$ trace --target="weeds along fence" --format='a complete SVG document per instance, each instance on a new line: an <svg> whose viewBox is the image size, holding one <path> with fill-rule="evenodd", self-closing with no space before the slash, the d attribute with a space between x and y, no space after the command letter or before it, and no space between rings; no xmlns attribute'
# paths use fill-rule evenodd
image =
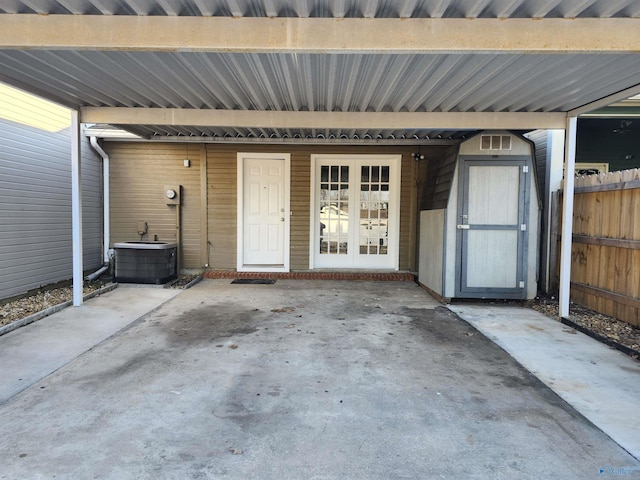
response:
<svg viewBox="0 0 640 480"><path fill-rule="evenodd" d="M604 314L623 320L636 326L640 325L640 169L623 171L576 178L574 201L571 267L571 299L575 302Z"/></svg>

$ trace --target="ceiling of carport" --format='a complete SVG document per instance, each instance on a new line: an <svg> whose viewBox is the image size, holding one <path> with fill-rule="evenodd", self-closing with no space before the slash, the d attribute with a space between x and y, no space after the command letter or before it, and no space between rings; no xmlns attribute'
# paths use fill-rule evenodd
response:
<svg viewBox="0 0 640 480"><path fill-rule="evenodd" d="M0 48L0 80L73 108L90 107L122 107L232 111L283 112L457 113L464 112L567 112L614 94L636 88L640 83L640 46L633 52L595 53L468 52L392 53L224 52L137 51L133 49ZM314 0L293 2L282 0L14 0L0 5L0 17L4 14L178 16L356 18L542 18L640 18L640 0ZM213 139L329 139L338 141L455 139L463 137L469 129L450 126L421 128L388 125L384 128L319 128L271 127L217 123L208 125L189 124L165 125L148 120L143 124L121 125L134 133L157 139L188 136ZM402 31L392 31L388 35L403 35Z"/></svg>
<svg viewBox="0 0 640 480"><path fill-rule="evenodd" d="M566 18L589 17L629 17L640 16L640 6L636 0L11 0L0 6L0 13L74 14L85 15L133 15L271 17L319 17L410 18Z"/></svg>

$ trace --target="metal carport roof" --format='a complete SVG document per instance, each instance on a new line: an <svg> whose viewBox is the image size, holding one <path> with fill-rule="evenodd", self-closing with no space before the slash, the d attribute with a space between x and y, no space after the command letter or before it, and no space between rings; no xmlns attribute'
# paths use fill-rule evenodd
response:
<svg viewBox="0 0 640 480"><path fill-rule="evenodd" d="M197 137L202 140L229 139L363 141L427 141L459 138L476 128L564 128L564 114L607 97L609 102L640 92L640 1L636 0L308 0L13 0L0 6L0 80L80 111L83 120L94 123L113 123L147 138Z"/></svg>

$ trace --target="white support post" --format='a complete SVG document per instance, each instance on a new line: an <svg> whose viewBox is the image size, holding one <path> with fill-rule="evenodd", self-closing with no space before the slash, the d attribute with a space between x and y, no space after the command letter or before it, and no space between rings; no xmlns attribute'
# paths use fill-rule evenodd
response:
<svg viewBox="0 0 640 480"><path fill-rule="evenodd" d="M560 318L568 318L569 314L571 269L571 256L572 234L574 189L575 171L576 145L577 117L568 117L567 122L565 146L565 162L561 238L560 261L559 311Z"/></svg>
<svg viewBox="0 0 640 480"><path fill-rule="evenodd" d="M83 264L82 201L81 178L81 147L80 140L81 136L80 119L78 111L73 110L71 114L71 157L72 189L72 239L73 261L73 306L81 306L83 302Z"/></svg>

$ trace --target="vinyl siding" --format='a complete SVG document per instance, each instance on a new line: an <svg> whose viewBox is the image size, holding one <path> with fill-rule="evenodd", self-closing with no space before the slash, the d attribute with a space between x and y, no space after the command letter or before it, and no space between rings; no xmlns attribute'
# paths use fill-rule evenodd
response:
<svg viewBox="0 0 640 480"><path fill-rule="evenodd" d="M420 179L422 186L420 208L422 210L440 210L446 208L448 202L457 161L458 151L457 147L453 146L447 149L441 150L439 156L433 155L421 162Z"/></svg>
<svg viewBox="0 0 640 480"><path fill-rule="evenodd" d="M71 197L71 140L69 128L52 132L10 120L0 118L0 298L10 297L44 285L72 278ZM93 151L87 141L83 138L82 151L83 238L83 260L85 269L96 269L102 262L102 186L101 161ZM39 101L24 106L28 118L38 118L33 110L39 108L44 117L58 121L69 124L70 116L68 110L61 113L59 107L48 109L46 102ZM14 101L6 92L0 91L0 101Z"/></svg>
<svg viewBox="0 0 640 480"><path fill-rule="evenodd" d="M237 158L236 154L238 150L228 146L220 146L213 144L207 144L206 149L208 179L207 180L208 210L208 218L209 262L210 268L217 270L234 270L237 264L236 257L237 247L236 243L237 233Z"/></svg>
<svg viewBox="0 0 640 480"><path fill-rule="evenodd" d="M538 190L540 198L546 198L545 186L546 182L546 167L547 159L548 135L546 130L536 130L524 135L534 143L535 153L535 164L537 179Z"/></svg>
<svg viewBox="0 0 640 480"><path fill-rule="evenodd" d="M400 270L415 270L417 211L415 184L415 172L416 164L410 154L417 148L403 147L378 147L374 146L358 147L332 146L247 146L207 144L208 171L209 225L210 256L209 263L212 269L236 269L237 233L237 152L291 153L291 208L290 267L292 271L309 270L310 206L310 168L312 154L402 154L400 226L400 251L399 266Z"/></svg>
<svg viewBox="0 0 640 480"><path fill-rule="evenodd" d="M172 242L176 241L176 206L166 205L165 185L182 186L181 224L182 228L181 259L181 267L189 269L200 268L204 263L201 258L200 203L200 145L173 144L147 143L122 143L106 142L104 147L110 158L110 179L111 239L112 243L140 240L138 233L138 221L145 221L148 225L148 234L144 236L144 240L155 239ZM184 167L183 161L188 158L191 163L191 167Z"/></svg>
<svg viewBox="0 0 640 480"><path fill-rule="evenodd" d="M310 167L312 154L402 154L399 269L405 271L416 271L418 209L416 184L417 164L410 154L418 148L391 146L345 146L323 145L313 146L277 145L189 144L190 169L183 166L183 159L187 157L186 144L165 143L105 142L105 148L111 157L111 242L137 240L137 221L142 220L149 224L149 239L158 234L158 240L175 241L175 207L167 207L163 195L163 185L178 184L183 185L183 268L202 268L206 263L213 270L235 270L237 263L237 152L291 153L291 192L290 268L293 272L309 270L310 206ZM206 232L201 231L201 210L200 171L201 149L206 149ZM424 148L420 150L427 155L431 152L440 156L443 147ZM204 241L208 242L205 249L200 248Z"/></svg>

